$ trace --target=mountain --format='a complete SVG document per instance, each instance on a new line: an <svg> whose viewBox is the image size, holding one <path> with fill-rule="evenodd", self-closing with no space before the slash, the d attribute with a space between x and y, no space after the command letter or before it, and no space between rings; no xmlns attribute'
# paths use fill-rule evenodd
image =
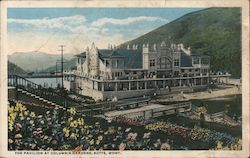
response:
<svg viewBox="0 0 250 158"><path fill-rule="evenodd" d="M183 43L187 47L191 47L191 50L206 53L204 54L210 55L211 61L211 69L214 71L227 71L233 75L231 76L237 78L241 77L241 13L240 8L210 8L190 13L183 16L150 32L147 33L135 39L122 44L118 47L126 48L128 44L131 46L134 44L138 44L140 46L145 43L149 43L151 45L155 43L160 44L164 39L166 42Z"/></svg>
<svg viewBox="0 0 250 158"><path fill-rule="evenodd" d="M9 61L8 62L8 74L22 74L26 73L23 69Z"/></svg>
<svg viewBox="0 0 250 158"><path fill-rule="evenodd" d="M67 60L65 61L64 65L63 69L64 67L64 70L70 70L74 68L76 68L76 58L71 58L73 59ZM44 72L56 72L56 65L54 65L44 70ZM61 72L61 64L57 64L57 71L60 72Z"/></svg>
<svg viewBox="0 0 250 158"><path fill-rule="evenodd" d="M61 55L59 54L50 54L42 52L16 52L11 55L8 56L8 60L17 65L26 71L35 71L35 72L44 70L56 64L56 60L57 61L61 59ZM64 54L64 60L69 60L73 58L73 54Z"/></svg>

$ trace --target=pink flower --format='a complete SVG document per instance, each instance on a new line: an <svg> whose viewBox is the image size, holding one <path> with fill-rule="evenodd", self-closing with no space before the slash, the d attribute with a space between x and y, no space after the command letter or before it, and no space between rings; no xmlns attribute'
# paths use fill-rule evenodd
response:
<svg viewBox="0 0 250 158"><path fill-rule="evenodd" d="M122 143L119 145L119 150L123 151L124 149L125 151L126 145L127 144Z"/></svg>

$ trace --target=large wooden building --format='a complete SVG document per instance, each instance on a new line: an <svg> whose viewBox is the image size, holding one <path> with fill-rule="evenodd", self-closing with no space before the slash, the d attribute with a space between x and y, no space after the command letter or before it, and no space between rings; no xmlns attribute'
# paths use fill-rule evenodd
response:
<svg viewBox="0 0 250 158"><path fill-rule="evenodd" d="M137 45L130 46L128 45L126 49L119 48L99 49L93 43L90 49L88 48L81 54L76 55L77 61L77 66L76 70L64 72L64 84L67 89L82 95L93 97L96 100L107 100L139 97L145 95L166 94L175 91L180 91L191 90L194 88L208 87L211 78L224 79L229 77L229 74L211 74L210 67L210 57L198 52L192 52L190 48L185 48L183 44L166 44L164 41L160 44L152 44L154 45L144 44L140 47Z"/></svg>

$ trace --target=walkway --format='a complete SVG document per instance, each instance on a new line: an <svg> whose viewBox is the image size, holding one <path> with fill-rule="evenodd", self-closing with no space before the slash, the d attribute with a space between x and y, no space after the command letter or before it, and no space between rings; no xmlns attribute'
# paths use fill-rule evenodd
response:
<svg viewBox="0 0 250 158"><path fill-rule="evenodd" d="M241 88L238 88L234 86L229 86L231 87L220 89L216 89L210 92L206 91L200 92L189 93L185 94L186 93L173 95L171 99L167 94L165 97L163 96L159 99L156 100L161 102L174 101L187 101L197 99L205 99L216 98L225 96L229 95L233 95L242 94Z"/></svg>

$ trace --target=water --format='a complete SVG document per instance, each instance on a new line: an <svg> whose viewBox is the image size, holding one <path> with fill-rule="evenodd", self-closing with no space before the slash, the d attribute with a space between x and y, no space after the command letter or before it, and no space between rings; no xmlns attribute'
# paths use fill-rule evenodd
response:
<svg viewBox="0 0 250 158"><path fill-rule="evenodd" d="M59 77L57 78L25 78L29 80L30 80L30 81L42 86L48 88L48 87L55 88L58 86L59 83L61 86L61 78Z"/></svg>
<svg viewBox="0 0 250 158"><path fill-rule="evenodd" d="M214 113L223 111L227 111L227 114L231 117L235 116L233 115L241 116L242 114L242 95L238 95L240 94L236 95L229 95L227 96L210 99L196 100L192 100L192 103L196 106L205 106L207 110L208 113Z"/></svg>
<svg viewBox="0 0 250 158"><path fill-rule="evenodd" d="M231 118L235 115L239 117L243 116L242 115L242 95L229 95L227 96L210 99L195 100L191 100L192 104L199 107L201 106L205 106L207 110L207 113L211 114L214 113L218 112L227 111L227 116L228 114ZM215 123L205 123L204 127L213 130L230 134L233 136L241 137L242 132L242 128L240 127L232 127ZM172 116L164 116L156 119L167 121L167 120L171 122L191 128L195 127L194 126L199 124L199 121L191 120L180 116L174 115L170 115Z"/></svg>

